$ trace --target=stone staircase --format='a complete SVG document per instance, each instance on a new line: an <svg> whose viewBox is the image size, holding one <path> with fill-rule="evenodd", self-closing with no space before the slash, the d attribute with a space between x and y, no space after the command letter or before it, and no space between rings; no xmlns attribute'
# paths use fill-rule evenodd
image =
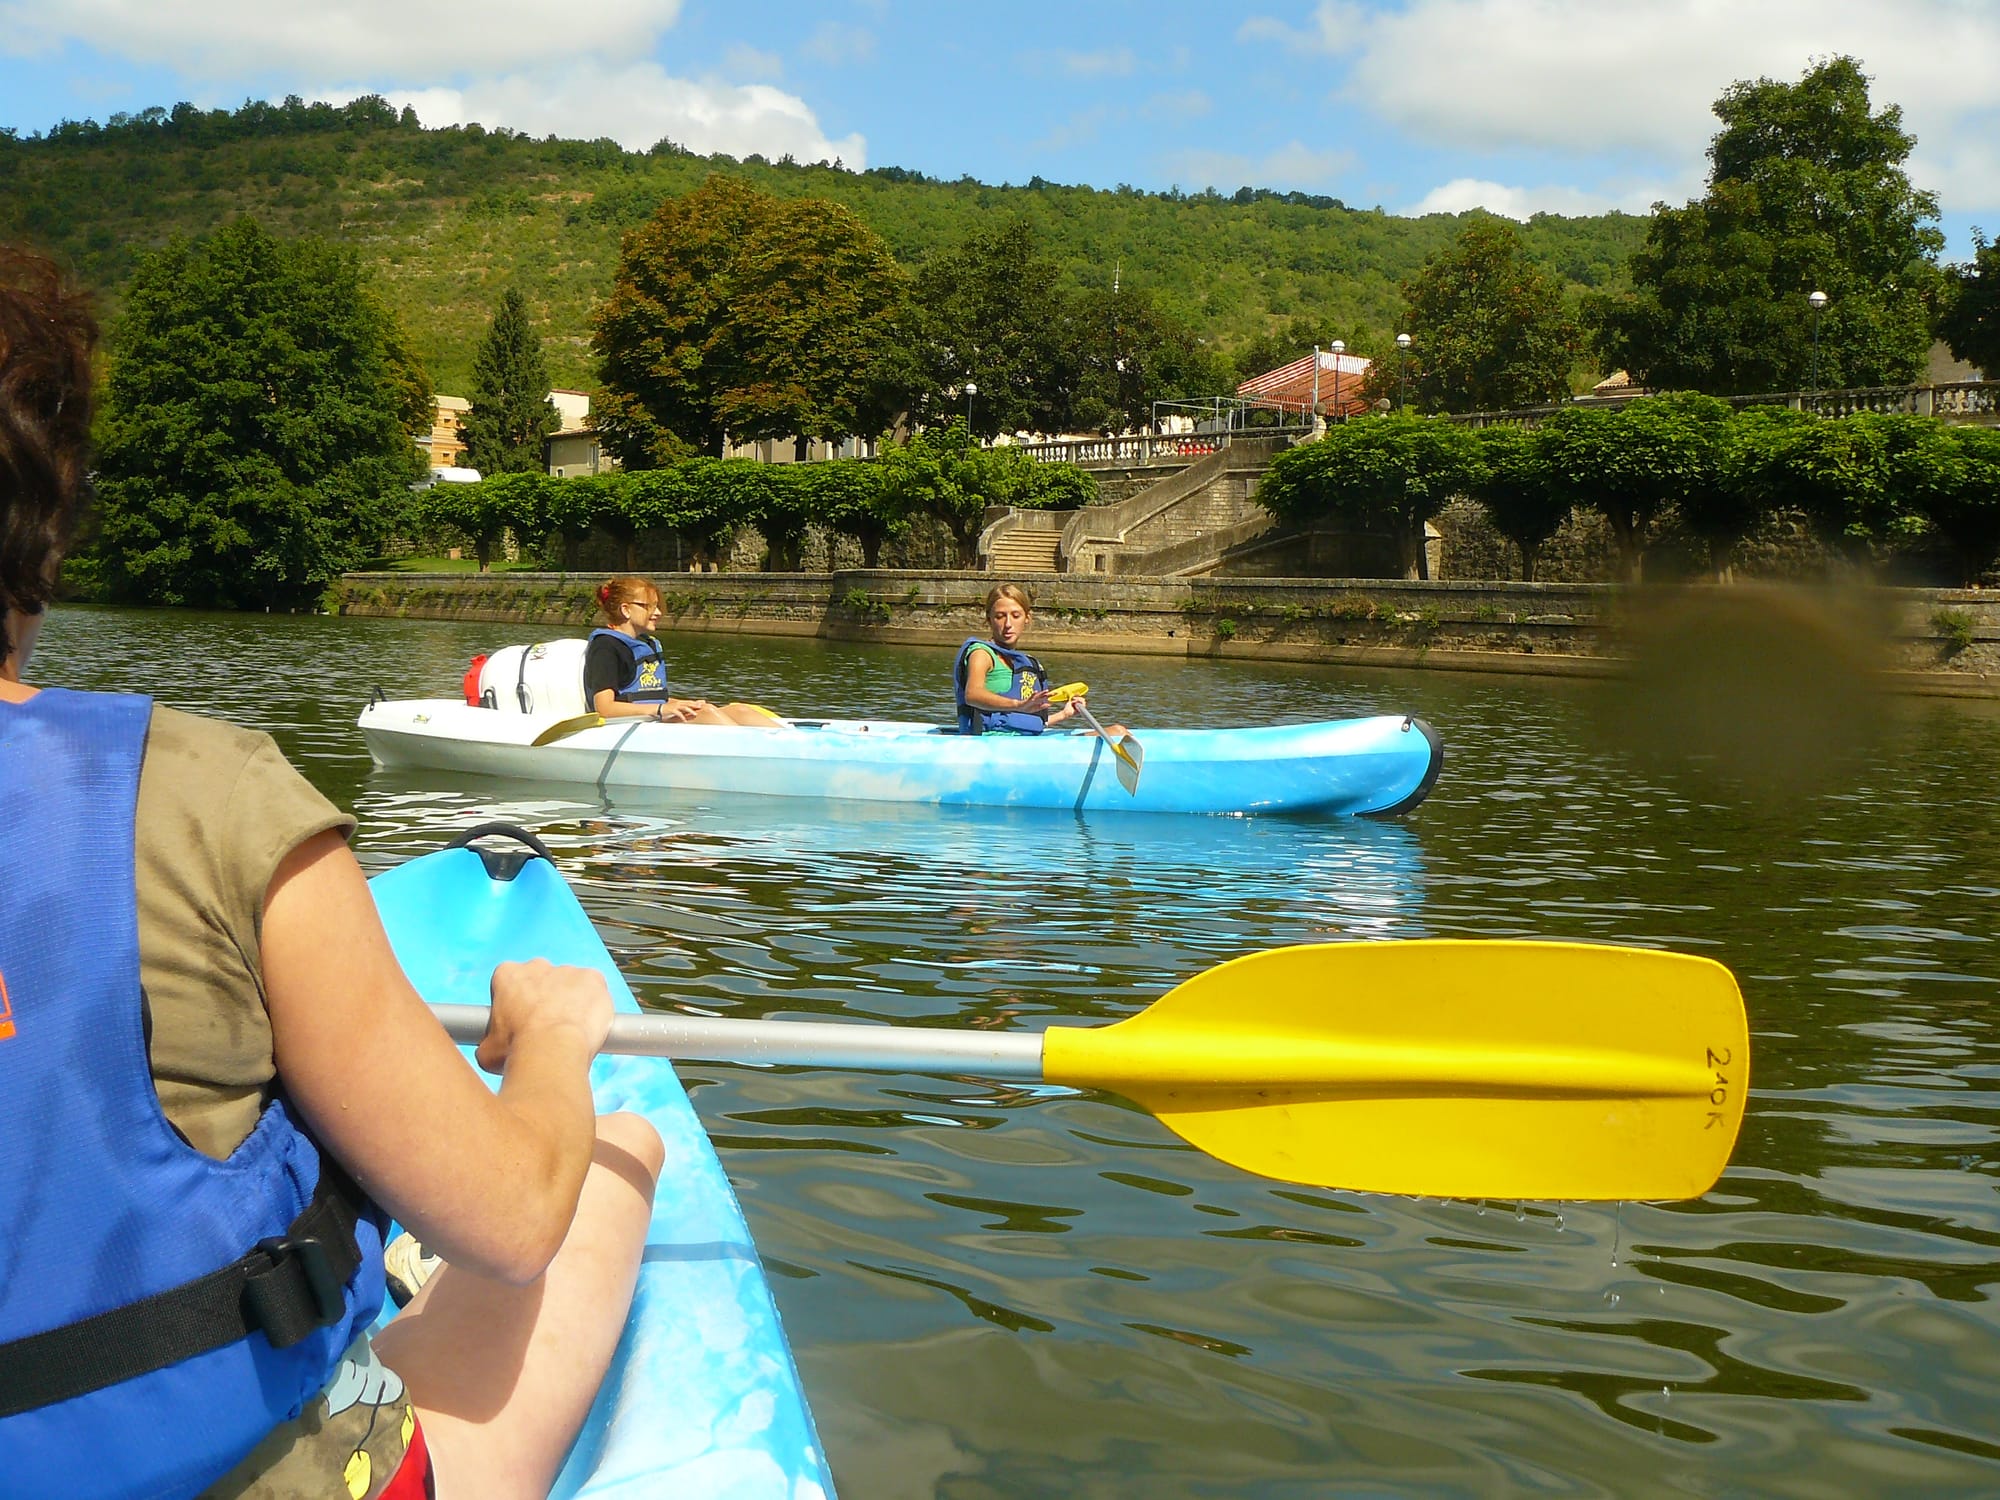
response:
<svg viewBox="0 0 2000 1500"><path fill-rule="evenodd" d="M1014 528L1002 532L993 539L988 556L989 571L1008 576L1032 573L1053 573L1058 571L1058 555L1062 537L1061 532L1050 530L1032 531L1020 528Z"/></svg>
<svg viewBox="0 0 2000 1500"><path fill-rule="evenodd" d="M998 514L981 535L979 553L987 570L1004 575L1057 572L1104 575L1199 576L1218 571L1275 524L1253 498L1272 457L1290 442L1289 436L1239 438L1122 499L1073 511L1009 510Z"/></svg>
<svg viewBox="0 0 2000 1500"><path fill-rule="evenodd" d="M1290 442L1283 438L1238 438L1178 473L1122 501L1077 511L1063 530L1061 553L1073 573L1196 576L1213 570L1227 550L1273 524L1270 516L1255 502L1255 492L1274 455Z"/></svg>

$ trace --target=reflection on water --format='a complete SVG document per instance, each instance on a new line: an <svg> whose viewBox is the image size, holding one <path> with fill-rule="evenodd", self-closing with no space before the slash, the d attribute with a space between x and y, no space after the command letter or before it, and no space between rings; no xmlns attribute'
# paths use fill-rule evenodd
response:
<svg viewBox="0 0 2000 1500"><path fill-rule="evenodd" d="M36 664L41 681L136 688L270 730L320 787L359 812L363 861L380 868L474 821L503 816L542 829L647 1003L737 1016L831 1014L962 1026L1124 1015L1222 958L1281 943L1417 935L1535 935L1667 945L1720 958L1742 978L1758 1046L1750 1112L1731 1171L1695 1205L1569 1205L1372 1198L1271 1185L1212 1162L1115 1097L921 1076L692 1065L683 1070L758 1234L844 1491L865 1497L1449 1495L2000 1493L2000 1342L1991 1290L2000 1278L1995 919L2000 913L2000 712L1982 704L1892 703L1871 745L1818 747L1831 789L1786 789L1733 763L1606 750L1591 685L1090 658L1094 704L1137 727L1416 711L1443 733L1449 760L1433 797L1410 822L1140 818L896 809L629 794L607 802L575 787L372 775L352 719L372 686L399 697L451 692L468 656L509 639L494 626L68 611L52 619ZM672 636L676 681L793 712L942 718L950 708L943 652Z"/></svg>

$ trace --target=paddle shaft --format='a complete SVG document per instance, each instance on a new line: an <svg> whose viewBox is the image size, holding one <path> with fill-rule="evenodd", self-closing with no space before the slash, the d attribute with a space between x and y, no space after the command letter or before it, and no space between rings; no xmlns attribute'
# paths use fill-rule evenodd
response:
<svg viewBox="0 0 2000 1500"><path fill-rule="evenodd" d="M1033 1033L890 1027L837 1023L719 1019L655 1013L637 1015L623 1013L614 1017L602 1052L612 1054L757 1064L842 1067L863 1071L921 1071L1034 1081L1043 1080L1042 1037ZM435 1005L431 1008L455 1043L475 1045L486 1032L488 1008L468 1005Z"/></svg>
<svg viewBox="0 0 2000 1500"><path fill-rule="evenodd" d="M1256 1045L1235 1052L1222 1044L1191 1058L1181 1049L1148 1047L1142 1039L1121 1037L1115 1058L1083 1058L1051 1080L1044 1061L1044 1033L697 1017L664 1013L618 1014L613 1020L601 1053L778 1066L816 1066L868 1071L914 1071L1116 1088L1151 1083L1194 1091L1263 1085L1273 1089L1366 1094L1388 1089L1421 1093L1502 1090L1521 1097L1593 1096L1668 1097L1706 1092L1710 1082L1703 1069L1586 1048L1482 1052L1475 1058L1355 1040L1293 1039L1282 1049ZM474 1046L485 1033L487 1007L442 1004L430 1007L456 1043ZM1063 1043L1087 1043L1110 1027L1057 1027L1049 1032Z"/></svg>

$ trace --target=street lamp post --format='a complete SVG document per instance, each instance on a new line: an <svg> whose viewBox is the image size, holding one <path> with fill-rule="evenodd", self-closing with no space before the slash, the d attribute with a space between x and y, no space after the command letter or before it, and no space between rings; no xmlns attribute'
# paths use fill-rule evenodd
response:
<svg viewBox="0 0 2000 1500"><path fill-rule="evenodd" d="M1320 348L1316 343L1313 347L1313 370L1311 416L1313 424L1317 423L1319 418L1319 384ZM1316 424L1313 430L1317 431Z"/></svg>
<svg viewBox="0 0 2000 1500"><path fill-rule="evenodd" d="M1396 334L1395 342L1399 352L1399 387L1398 408L1400 412L1406 405L1407 389L1407 357L1413 342L1412 336L1406 332Z"/></svg>
<svg viewBox="0 0 2000 1500"><path fill-rule="evenodd" d="M967 400L967 424L969 441L974 441L972 425L973 421L973 399L979 390L975 382L968 380L963 384L963 390Z"/></svg>
<svg viewBox="0 0 2000 1500"><path fill-rule="evenodd" d="M1334 359L1334 379L1333 402L1335 409L1335 420L1345 420L1341 406L1339 393L1341 370L1341 357L1344 353L1345 345L1343 340L1334 339L1329 346Z"/></svg>
<svg viewBox="0 0 2000 1500"><path fill-rule="evenodd" d="M1815 290L1808 294L1807 300L1812 312L1811 390L1815 395L1819 392L1819 337L1820 317L1829 300L1827 294L1819 290Z"/></svg>

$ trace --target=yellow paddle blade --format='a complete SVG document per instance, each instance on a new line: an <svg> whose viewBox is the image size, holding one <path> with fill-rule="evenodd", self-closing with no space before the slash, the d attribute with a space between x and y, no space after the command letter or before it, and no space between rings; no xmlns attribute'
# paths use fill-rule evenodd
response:
<svg viewBox="0 0 2000 1500"><path fill-rule="evenodd" d="M562 720L541 731L531 742L531 746L537 747L546 745L583 730L601 726L606 722L600 715L592 712Z"/></svg>
<svg viewBox="0 0 2000 1500"><path fill-rule="evenodd" d="M1742 1000L1731 972L1711 960L1638 949L1540 942L1430 940L1289 947L1235 959L1185 982L1141 1013L1107 1028L1051 1027L1043 1037L1047 1080L1114 1091L1142 1105L1194 1146L1246 1170L1294 1182L1400 1194L1519 1199L1670 1199L1700 1196L1720 1175L1740 1128L1749 1080L1749 1041Z"/></svg>
<svg viewBox="0 0 2000 1500"><path fill-rule="evenodd" d="M1060 705L1073 698L1086 696L1089 690L1087 684L1080 682L1075 682L1049 690L1047 701L1052 705Z"/></svg>

